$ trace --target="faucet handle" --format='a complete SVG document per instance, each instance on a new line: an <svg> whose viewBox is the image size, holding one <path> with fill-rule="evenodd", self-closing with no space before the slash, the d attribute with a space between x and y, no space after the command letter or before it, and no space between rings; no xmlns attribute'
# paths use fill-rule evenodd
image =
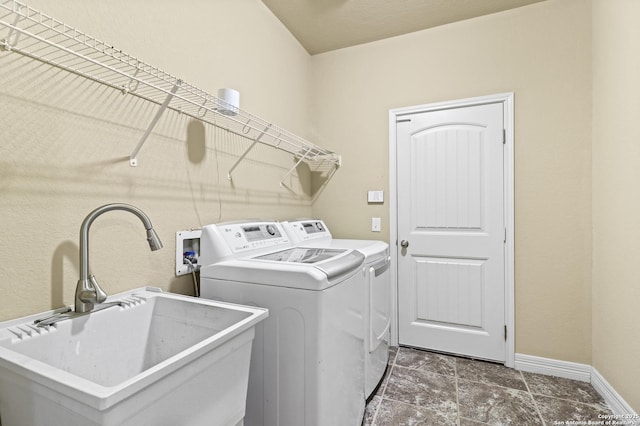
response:
<svg viewBox="0 0 640 426"><path fill-rule="evenodd" d="M93 287L95 291L96 298L95 303L102 303L106 301L107 297L108 297L106 293L99 285L94 275L90 275L89 278L90 282Z"/></svg>

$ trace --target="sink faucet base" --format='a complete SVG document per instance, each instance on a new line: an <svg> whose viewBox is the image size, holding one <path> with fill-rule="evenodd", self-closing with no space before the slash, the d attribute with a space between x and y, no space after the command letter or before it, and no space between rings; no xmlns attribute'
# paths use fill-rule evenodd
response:
<svg viewBox="0 0 640 426"><path fill-rule="evenodd" d="M106 292L98 285L97 281L93 275L90 275L88 280L78 280L76 289L75 312L88 312L92 310L95 304L97 304L105 302L107 298Z"/></svg>

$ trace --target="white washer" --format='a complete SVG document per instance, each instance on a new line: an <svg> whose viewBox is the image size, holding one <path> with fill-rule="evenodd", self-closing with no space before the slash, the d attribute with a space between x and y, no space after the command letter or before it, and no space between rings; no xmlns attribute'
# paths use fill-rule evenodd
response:
<svg viewBox="0 0 640 426"><path fill-rule="evenodd" d="M330 232L322 220L298 220L281 223L292 243L299 246L307 246L311 245L319 247L351 249L360 251L365 257L365 287L364 291L365 309L365 386L365 397L369 398L380 382L387 366L390 332L391 310L391 282L389 268L390 264L389 245L383 241L365 240L333 239Z"/></svg>
<svg viewBox="0 0 640 426"><path fill-rule="evenodd" d="M280 224L275 222L208 225L203 228L201 236L201 297L269 308L269 317L257 326L252 351L245 425L315 426L360 425L363 419L365 400L363 388L364 378L363 324L364 256L356 250L302 247L293 247Z"/></svg>

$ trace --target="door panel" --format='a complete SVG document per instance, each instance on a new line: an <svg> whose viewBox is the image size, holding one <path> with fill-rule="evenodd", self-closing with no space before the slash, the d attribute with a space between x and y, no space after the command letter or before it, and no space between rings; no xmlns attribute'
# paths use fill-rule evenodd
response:
<svg viewBox="0 0 640 426"><path fill-rule="evenodd" d="M398 260L399 342L403 344L499 361L505 361L504 325L505 285L504 270L503 103L488 104L405 115L397 124L398 222L398 236L409 243L408 247L400 249Z"/></svg>
<svg viewBox="0 0 640 426"><path fill-rule="evenodd" d="M416 322L429 322L482 328L482 311L484 287L483 270L484 260L460 259L417 258L415 261L416 293L415 301L421 303L416 303Z"/></svg>
<svg viewBox="0 0 640 426"><path fill-rule="evenodd" d="M421 228L469 229L481 227L482 185L482 135L481 130L470 126L444 126L436 129L426 129L413 136L411 141L412 173L413 190L412 197L414 226Z"/></svg>

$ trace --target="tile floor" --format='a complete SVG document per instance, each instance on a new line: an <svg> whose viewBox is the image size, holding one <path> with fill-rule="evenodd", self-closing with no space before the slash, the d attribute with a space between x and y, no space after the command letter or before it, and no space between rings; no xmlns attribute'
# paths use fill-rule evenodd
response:
<svg viewBox="0 0 640 426"><path fill-rule="evenodd" d="M603 420L599 415L612 414L603 400L590 384L561 378L522 372L496 364L400 347L391 349L389 364L384 380L367 406L363 426L438 425L474 426L485 425L536 425L553 426L561 424L586 424Z"/></svg>

